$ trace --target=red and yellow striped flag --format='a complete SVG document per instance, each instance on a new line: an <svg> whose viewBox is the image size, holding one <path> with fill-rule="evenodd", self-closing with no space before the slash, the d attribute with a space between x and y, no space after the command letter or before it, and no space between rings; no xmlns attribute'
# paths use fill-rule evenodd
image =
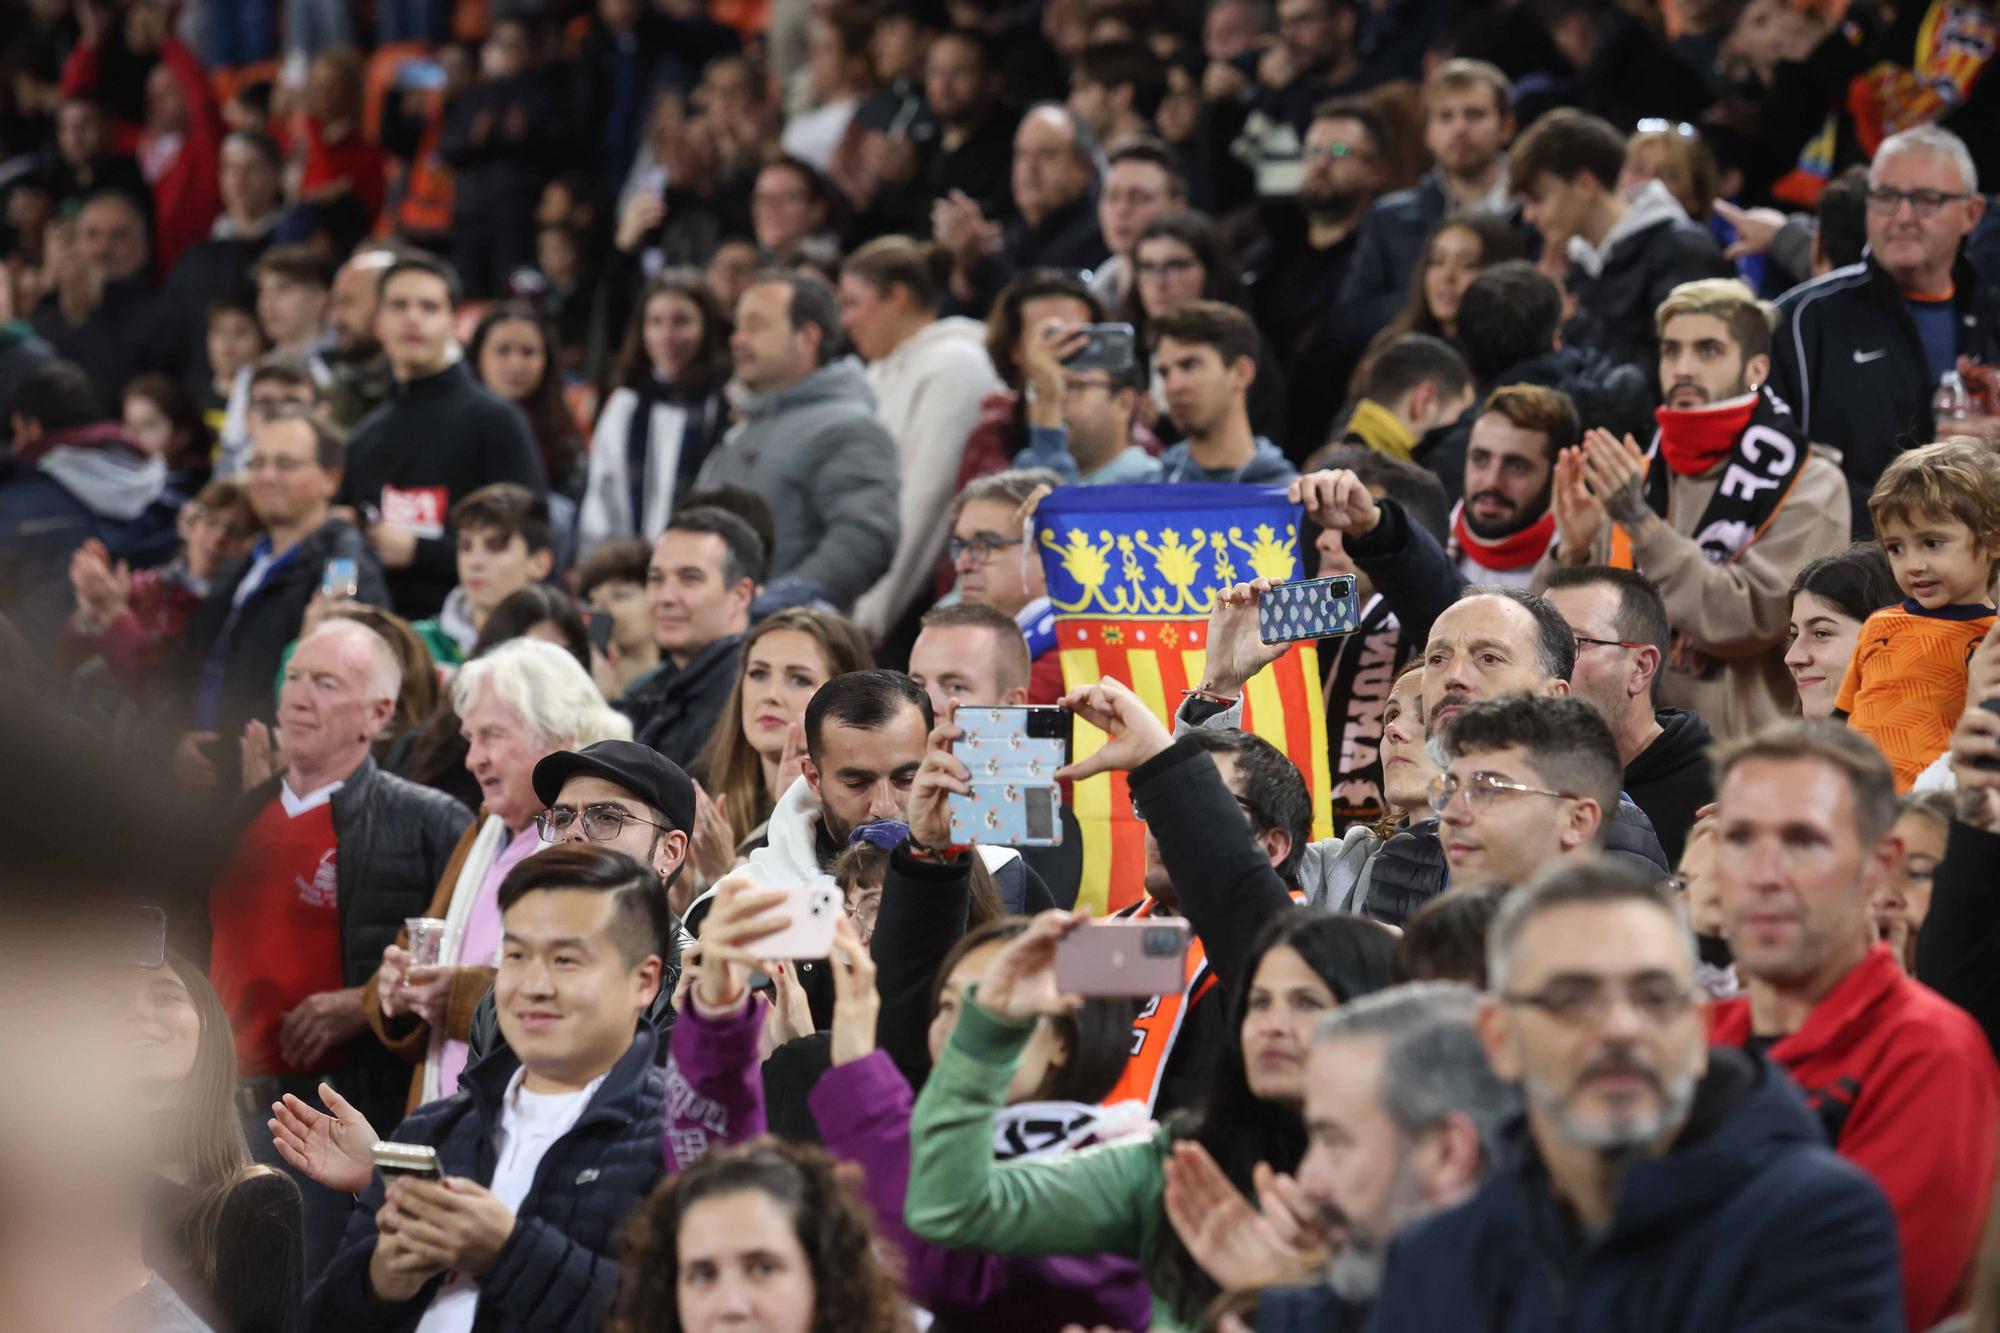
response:
<svg viewBox="0 0 2000 1333"><path fill-rule="evenodd" d="M1204 679L1206 620L1215 589L1262 575L1279 581L1301 577L1298 544L1299 510L1276 488L1200 484L1061 488L1045 499L1037 512L1035 535L1056 617L1055 633L1066 688L1095 683L1108 675L1128 685L1169 725L1184 692ZM1306 642L1262 672L1246 686L1244 726L1282 749L1304 773L1313 799L1313 838L1332 837L1327 737L1315 647ZM1144 828L1133 815L1125 774L1115 772L1076 783L1070 802L1083 832L1083 875L1078 901L1101 914L1135 902L1144 894ZM1104 733L1078 719L1074 729L1074 758L1082 759L1104 744Z"/></svg>

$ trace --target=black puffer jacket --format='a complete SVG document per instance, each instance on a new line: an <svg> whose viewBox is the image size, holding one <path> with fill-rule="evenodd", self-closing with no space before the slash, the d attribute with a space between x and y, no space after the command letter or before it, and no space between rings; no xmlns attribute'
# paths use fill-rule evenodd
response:
<svg viewBox="0 0 2000 1333"><path fill-rule="evenodd" d="M384 948L394 942L407 917L422 915L473 813L445 794L383 772L367 757L330 799L337 847L336 868L343 987L362 987L378 968ZM337 1081L344 1095L363 1110L379 1131L394 1125L402 1115L409 1086L409 1069L366 1031L340 1049ZM278 794L281 778L276 777L246 793L234 811L235 828L246 829ZM204 897L185 946L206 961L212 936Z"/></svg>
<svg viewBox="0 0 2000 1333"><path fill-rule="evenodd" d="M548 1147L507 1242L481 1279L473 1333L525 1330L582 1333L602 1327L619 1282L619 1238L630 1216L666 1171L662 1147L665 1077L655 1064L655 1034L642 1023L631 1046L606 1076L573 1128ZM505 1049L466 1071L458 1093L414 1110L393 1136L396 1141L433 1146L443 1173L490 1186L495 1171L502 1099L520 1061ZM444 1281L434 1278L412 1301L390 1305L375 1299L366 1273L378 1238L375 1218L384 1201L382 1178L377 1172L352 1213L339 1252L306 1297L306 1328L396 1331L415 1329Z"/></svg>
<svg viewBox="0 0 2000 1333"><path fill-rule="evenodd" d="M699 651L683 668L666 661L634 682L616 706L632 720L636 739L683 767L690 767L703 750L722 715L737 676L744 640L739 634L715 641Z"/></svg>

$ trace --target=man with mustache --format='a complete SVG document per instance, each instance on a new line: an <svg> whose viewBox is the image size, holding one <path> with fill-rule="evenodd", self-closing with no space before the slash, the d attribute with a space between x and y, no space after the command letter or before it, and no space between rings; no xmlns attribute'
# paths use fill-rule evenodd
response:
<svg viewBox="0 0 2000 1333"><path fill-rule="evenodd" d="M1472 424L1465 459L1462 501L1452 514L1451 550L1466 581L1525 588L1531 585L1536 566L1555 544L1558 523L1551 502L1556 460L1575 447L1581 431L1577 410L1566 393L1534 384L1509 384L1490 393Z"/></svg>
<svg viewBox="0 0 2000 1333"><path fill-rule="evenodd" d="M1769 1054L1804 1090L1836 1152L1874 1177L1896 1210L1908 1327L1927 1330L1962 1308L1995 1174L1994 1124L2000 1123L2000 1074L1982 1030L1967 1014L1902 971L1888 946L1875 943L1867 904L1877 886L1900 872L1904 849L1894 833L1895 789L1889 764L1865 737L1827 719L1789 722L1724 750L1717 760L1718 802L1715 870L1729 942L1747 994L1717 1006L1711 1040Z"/></svg>
<svg viewBox="0 0 2000 1333"><path fill-rule="evenodd" d="M1553 511L1560 538L1535 574L1540 588L1556 568L1603 564L1644 573L1660 590L1672 632L1658 686L1663 703L1695 711L1725 738L1746 736L1793 713L1796 688L1783 661L1790 584L1808 559L1842 548L1850 533L1840 465L1810 448L1789 407L1771 391L1771 312L1736 279L1708 279L1678 286L1658 309L1660 407L1650 448L1596 428L1556 460Z"/></svg>
<svg viewBox="0 0 2000 1333"><path fill-rule="evenodd" d="M1687 1331L1771 1326L1901 1330L1893 1221L1879 1188L1828 1150L1789 1081L1759 1054L1707 1047L1705 1005L1695 984L1696 944L1674 898L1663 886L1604 860L1561 865L1506 900L1487 937L1491 993L1483 999L1477 1025L1494 1073L1521 1088L1527 1113L1507 1131L1504 1162L1469 1202L1409 1225L1391 1243L1371 1328L1521 1330L1646 1328Z"/></svg>

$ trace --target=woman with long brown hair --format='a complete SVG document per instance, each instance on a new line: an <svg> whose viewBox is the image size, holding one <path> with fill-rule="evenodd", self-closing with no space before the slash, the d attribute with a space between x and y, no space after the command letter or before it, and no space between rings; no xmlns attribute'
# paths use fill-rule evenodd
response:
<svg viewBox="0 0 2000 1333"><path fill-rule="evenodd" d="M581 447L580 433L563 396L559 338L551 321L531 303L513 300L495 307L476 325L466 356L479 380L496 394L518 406L530 424L553 491L569 495Z"/></svg>
<svg viewBox="0 0 2000 1333"><path fill-rule="evenodd" d="M1408 296L1402 310L1372 338L1358 361L1348 386L1350 399L1358 398L1380 351L1406 333L1420 333L1455 340L1458 305L1466 289L1481 271L1495 264L1524 256L1523 242L1517 229L1503 217L1488 212L1473 211L1448 215L1432 231L1412 275Z"/></svg>
<svg viewBox="0 0 2000 1333"><path fill-rule="evenodd" d="M699 764L705 791L717 800L728 823L733 851L763 827L783 790L799 775L798 765L804 754L803 715L815 690L832 676L868 669L875 664L865 638L851 621L831 613L804 608L780 610L753 626L745 641L740 672ZM718 874L729 867L725 864L700 868Z"/></svg>
<svg viewBox="0 0 2000 1333"><path fill-rule="evenodd" d="M300 1190L287 1175L252 1161L236 1106L238 1068L234 1036L221 1002L199 968L171 953L159 968L134 968L130 1010L132 1075L137 1101L134 1123L149 1134L158 1181L149 1201L143 1257L221 1333L280 1333L293 1327L303 1290L303 1223Z"/></svg>

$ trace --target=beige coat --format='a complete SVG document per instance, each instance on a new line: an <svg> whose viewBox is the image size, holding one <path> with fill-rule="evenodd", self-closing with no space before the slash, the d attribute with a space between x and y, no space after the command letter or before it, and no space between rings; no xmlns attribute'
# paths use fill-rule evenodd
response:
<svg viewBox="0 0 2000 1333"><path fill-rule="evenodd" d="M1796 690L1783 660L1789 616L1788 592L1799 570L1812 559L1843 549L1849 543L1851 518L1846 479L1835 462L1815 446L1791 492L1761 537L1728 564L1711 564L1690 536L1725 473L1723 464L1698 477L1670 476L1668 521L1632 547L1636 567L1659 587L1671 625L1687 646L1710 659L1698 675L1670 667L1661 682L1661 704L1691 709L1703 716L1718 739L1740 738L1797 713ZM1535 569L1534 589L1542 590L1558 561L1554 547ZM1610 525L1591 552L1591 562L1608 560Z"/></svg>

